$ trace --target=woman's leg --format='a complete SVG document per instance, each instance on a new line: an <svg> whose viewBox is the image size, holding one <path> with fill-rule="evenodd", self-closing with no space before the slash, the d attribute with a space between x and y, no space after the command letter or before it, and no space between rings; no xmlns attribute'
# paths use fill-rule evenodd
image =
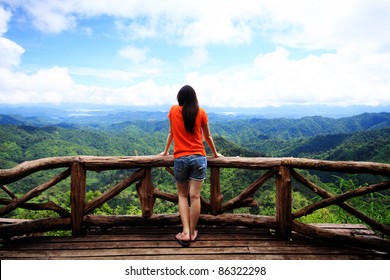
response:
<svg viewBox="0 0 390 280"><path fill-rule="evenodd" d="M185 183L177 182L178 196L178 208L183 228L181 233L177 235L177 238L183 240L190 240L190 211L188 202L189 186L189 182L183 182Z"/></svg>
<svg viewBox="0 0 390 280"><path fill-rule="evenodd" d="M191 206L189 211L190 219L189 224L189 228L191 236L191 239L194 239L196 226L200 215L201 206L200 197L200 193L203 182L203 181L190 180L189 185L190 196Z"/></svg>

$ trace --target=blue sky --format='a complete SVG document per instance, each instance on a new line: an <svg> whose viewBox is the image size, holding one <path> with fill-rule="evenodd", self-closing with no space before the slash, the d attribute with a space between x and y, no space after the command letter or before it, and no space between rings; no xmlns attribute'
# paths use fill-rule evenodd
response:
<svg viewBox="0 0 390 280"><path fill-rule="evenodd" d="M390 9L390 1L353 0L321 1L302 0L292 1L270 1L252 0L230 1L203 1L163 0L157 1L93 0L0 0L0 104L22 105L47 104L55 105L80 103L106 105L157 106L175 104L176 93L183 84L190 84L196 89L201 105L211 107L256 107L290 105L325 105L340 106L357 105L386 106L390 105Z"/></svg>

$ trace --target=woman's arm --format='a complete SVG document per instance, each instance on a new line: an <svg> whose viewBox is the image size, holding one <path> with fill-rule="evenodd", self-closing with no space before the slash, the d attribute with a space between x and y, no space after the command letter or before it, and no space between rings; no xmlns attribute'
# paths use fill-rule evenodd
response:
<svg viewBox="0 0 390 280"><path fill-rule="evenodd" d="M204 135L204 137L210 148L215 158L216 157L221 157L222 155L218 153L216 149L215 144L211 135L211 134L208 122L202 126L203 133Z"/></svg>
<svg viewBox="0 0 390 280"><path fill-rule="evenodd" d="M169 130L166 142L165 148L163 152L161 153L160 154L160 155L165 156L169 155L169 150L173 140L173 136L171 130L171 122L169 122Z"/></svg>

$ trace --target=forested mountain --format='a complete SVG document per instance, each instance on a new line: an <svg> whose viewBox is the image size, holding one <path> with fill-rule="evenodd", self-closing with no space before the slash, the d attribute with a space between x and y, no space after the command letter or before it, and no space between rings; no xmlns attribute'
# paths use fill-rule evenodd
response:
<svg viewBox="0 0 390 280"><path fill-rule="evenodd" d="M277 138L287 140L296 138L307 137L326 134L351 133L359 131L390 127L390 113L380 113L370 114L366 113L358 116L336 119L317 116L310 117L306 117L299 119L261 119L239 120L233 120L221 122L216 122L215 131L221 135L233 139L239 143L246 139L241 134L247 135L249 139L254 136L264 139Z"/></svg>
<svg viewBox="0 0 390 280"><path fill-rule="evenodd" d="M294 157L307 157L339 161L338 160L368 161L388 163L390 162L390 128L385 128L376 130L362 131L350 134L335 134L321 135L309 138L300 139L299 141L296 141L284 152Z"/></svg>
<svg viewBox="0 0 390 280"><path fill-rule="evenodd" d="M227 121L211 121L211 129L220 151L227 156L287 156L317 158L333 160L356 160L390 162L390 113L371 113L347 118L335 119L320 117L307 117L299 119L236 119L232 117ZM64 123L49 126L35 125L27 125L11 116L5 115L0 115L0 160L1 168L6 168L26 160L45 157L69 155L142 155L156 154L163 149L168 127L168 120L140 120L121 122L114 122L109 125L91 127L87 125Z"/></svg>
<svg viewBox="0 0 390 280"><path fill-rule="evenodd" d="M385 113L365 114L346 118L336 119L320 117L307 117L299 119L262 119L240 120L232 120L228 122L216 122L213 126L215 133L248 149L261 152L269 156L288 156L316 158L334 160L358 160L388 162L390 161L389 144L390 113ZM365 149L370 152L361 153Z"/></svg>
<svg viewBox="0 0 390 280"><path fill-rule="evenodd" d="M286 119L236 118L232 116L210 115L210 127L219 152L227 156L257 157L261 156L272 157L302 157L332 160L348 160L390 163L390 113L368 113L352 117L336 119L321 117L306 117L298 119ZM0 169L10 168L24 161L47 157L73 155L119 156L126 155L152 155L163 151L168 129L167 113L145 113L142 119L136 118L131 112L115 118L115 114L101 121L95 115L92 122L62 122L55 123L39 116L29 118L11 115L0 115ZM226 169L221 172L221 183L225 200L231 199L257 178L258 174L251 171ZM97 210L106 213L126 214L139 212L135 191L126 190L125 192L111 201L104 210ZM90 198L105 190L122 171L113 171L103 176L95 174L88 175L88 197ZM257 208L250 209L251 213L273 214L274 208L274 188L270 185L263 188L263 193L255 198L261 203ZM172 177L157 170L154 175L160 189L175 192L174 183ZM22 182L8 186L16 192L24 193L43 179L38 176L29 179L28 184ZM62 190L47 195L56 197L61 205L69 203L62 194L69 191L69 186L65 184L58 187ZM311 199L310 195L301 191L298 187L294 193L294 203L303 204ZM156 213L173 212L177 209L171 204L166 204L156 201ZM308 175L321 184L321 179L335 179L332 174L321 178L315 173ZM389 203L389 195L382 195L378 198L383 203ZM330 222L340 219L338 213L331 216ZM25 217L23 213L19 211L10 215ZM207 197L208 188L204 187L202 195ZM370 203L371 211L377 211ZM332 185L334 190L338 191L338 188ZM358 182L350 181L353 185ZM349 180L347 177L340 180Z"/></svg>

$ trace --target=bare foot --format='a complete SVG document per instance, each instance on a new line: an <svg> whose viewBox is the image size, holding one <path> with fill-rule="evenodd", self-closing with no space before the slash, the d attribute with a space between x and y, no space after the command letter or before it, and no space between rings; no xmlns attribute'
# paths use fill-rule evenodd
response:
<svg viewBox="0 0 390 280"><path fill-rule="evenodd" d="M193 234L191 236L191 241L196 241L196 240L198 236L198 230L195 230Z"/></svg>
<svg viewBox="0 0 390 280"><path fill-rule="evenodd" d="M175 238L178 240L185 241L190 241L190 238L189 233L187 233L181 232L177 234Z"/></svg>

